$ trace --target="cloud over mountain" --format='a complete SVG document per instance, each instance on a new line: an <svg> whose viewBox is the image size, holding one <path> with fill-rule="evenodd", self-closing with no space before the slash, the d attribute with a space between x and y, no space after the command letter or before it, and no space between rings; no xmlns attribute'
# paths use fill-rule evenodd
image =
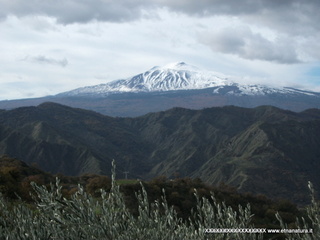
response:
<svg viewBox="0 0 320 240"><path fill-rule="evenodd" d="M68 0L60 1L48 0L44 1L32 0L0 0L0 24L2 35L0 42L2 49L0 64L3 68L0 78L12 82L16 81L16 74L24 79L46 80L55 82L63 76L68 76L63 80L65 88L47 90L52 94L83 86L94 80L96 75L109 76L106 81L127 77L148 67L176 61L186 61L212 70L255 80L259 79L268 82L290 82L294 85L305 85L305 89L320 88L319 74L307 75L311 70L317 67L320 60L320 17L318 13L320 2L316 0L303 1L297 0L201 0L197 1L189 0L121 0L117 1L107 0ZM39 64L30 64L22 66L16 62L25 56L32 56L28 60L33 62L64 67L63 71L50 74L38 68ZM4 98L14 99L13 93L8 92ZM101 80L93 83L105 83Z"/></svg>

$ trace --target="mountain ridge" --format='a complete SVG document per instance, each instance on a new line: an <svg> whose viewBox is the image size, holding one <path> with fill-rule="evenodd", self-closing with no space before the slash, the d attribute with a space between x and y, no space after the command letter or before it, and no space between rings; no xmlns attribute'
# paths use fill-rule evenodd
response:
<svg viewBox="0 0 320 240"><path fill-rule="evenodd" d="M80 175L85 173L110 174L112 158L117 161L117 175L124 178L127 171L129 178L150 179L160 175L171 177L177 176L199 178L211 184L227 183L242 191L266 194L270 197L282 197L291 196L296 203L307 201L307 182L312 181L318 188L320 165L319 161L320 153L320 109L311 109L299 113L268 106L262 106L254 108L243 108L232 106L209 108L198 110L176 108L133 118L114 118L94 112L53 103L45 103L35 107L26 107L0 112L0 154L5 154L22 160L30 164L35 164L45 171L70 175Z"/></svg>

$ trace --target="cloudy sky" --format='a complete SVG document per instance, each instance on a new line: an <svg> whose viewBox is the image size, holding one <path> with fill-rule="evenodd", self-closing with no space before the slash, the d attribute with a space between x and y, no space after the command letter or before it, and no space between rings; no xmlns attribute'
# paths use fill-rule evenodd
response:
<svg viewBox="0 0 320 240"><path fill-rule="evenodd" d="M156 65L161 66L169 63L181 61L206 69L237 77L244 82L276 84L320 91L320 0L314 0L41 0L0 0L0 100L35 97L51 95L79 87L103 83L117 79L126 78L149 69Z"/></svg>

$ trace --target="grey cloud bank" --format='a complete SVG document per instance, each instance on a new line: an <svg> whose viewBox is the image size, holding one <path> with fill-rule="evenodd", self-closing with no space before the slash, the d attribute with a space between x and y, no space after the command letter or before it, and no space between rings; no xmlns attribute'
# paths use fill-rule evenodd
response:
<svg viewBox="0 0 320 240"><path fill-rule="evenodd" d="M197 1L191 0L178 0L174 1L166 0L120 0L116 1L110 0L67 0L61 1L49 0L43 1L31 0L27 1L17 0L0 0L1 8L0 13L3 18L11 14L16 16L37 15L44 15L53 17L58 19L58 21L64 24L68 24L77 22L81 23L93 20L104 21L112 21L119 22L136 20L145 16L150 16L145 12L154 10L158 8L167 8L174 11L186 14L195 15L199 17L215 15L246 16L254 16L262 23L275 27L280 27L295 24L297 26L304 28L308 25L307 28L319 29L320 27L315 20L319 20L320 18L318 11L320 4L319 0L309 0L305 1L299 0L227 0L201 0ZM298 30L295 27L294 31Z"/></svg>

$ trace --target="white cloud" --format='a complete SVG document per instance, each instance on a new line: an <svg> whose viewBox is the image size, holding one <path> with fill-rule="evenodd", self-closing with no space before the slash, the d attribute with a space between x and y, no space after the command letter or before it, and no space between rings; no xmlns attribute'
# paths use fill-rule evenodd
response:
<svg viewBox="0 0 320 240"><path fill-rule="evenodd" d="M37 55L39 56L27 56L22 59L21 60L21 61L25 61L33 63L42 64L56 65L62 67L66 67L68 64L68 60L66 58L60 59L56 59L48 57L41 55Z"/></svg>
<svg viewBox="0 0 320 240"><path fill-rule="evenodd" d="M248 28L226 28L216 32L211 32L202 34L201 38L201 42L208 45L214 51L236 55L243 58L253 60L261 60L273 62L289 64L302 62L298 58L297 54L294 47L288 39L279 39L277 38L274 42L268 39L259 33L254 33Z"/></svg>

